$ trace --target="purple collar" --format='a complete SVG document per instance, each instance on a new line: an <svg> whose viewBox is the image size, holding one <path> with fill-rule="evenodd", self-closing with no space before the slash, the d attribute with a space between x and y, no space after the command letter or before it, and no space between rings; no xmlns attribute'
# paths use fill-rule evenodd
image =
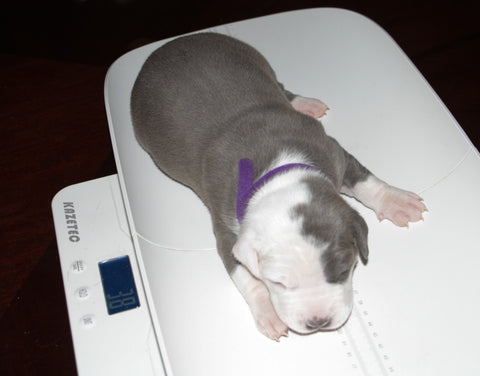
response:
<svg viewBox="0 0 480 376"><path fill-rule="evenodd" d="M239 174L237 200L237 217L239 222L242 222L249 202L253 195L265 184L277 175L295 168L300 168L318 171L321 171L316 168L306 164L298 163L294 163L283 165L272 170L261 177L254 183L254 163L249 159L244 158L239 161Z"/></svg>

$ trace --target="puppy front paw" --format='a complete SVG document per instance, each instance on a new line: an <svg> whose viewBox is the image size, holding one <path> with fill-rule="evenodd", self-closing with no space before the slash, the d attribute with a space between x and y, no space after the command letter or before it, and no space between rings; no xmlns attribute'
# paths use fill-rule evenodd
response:
<svg viewBox="0 0 480 376"><path fill-rule="evenodd" d="M422 198L415 193L403 190L392 186L387 185L378 193L378 203L374 209L379 220L388 219L398 226L403 227L408 227L409 222L416 222L423 219L423 214L427 209Z"/></svg>
<svg viewBox="0 0 480 376"><path fill-rule="evenodd" d="M408 222L416 222L423 219L423 213L428 210L421 197L414 193L397 188L386 183L371 174L367 179L356 184L353 188L343 187L341 192L354 197L368 207L374 210L379 220L388 219L398 226L403 227L408 227Z"/></svg>
<svg viewBox="0 0 480 376"><path fill-rule="evenodd" d="M244 266L239 264L230 276L245 299L249 306L257 327L260 332L270 339L277 341L283 336L287 336L288 332L288 328L278 316L270 298L270 294L265 284L260 280L254 277Z"/></svg>
<svg viewBox="0 0 480 376"><path fill-rule="evenodd" d="M282 336L288 336L288 328L278 316L270 300L270 299L261 302L255 307L251 307L255 322L258 330L267 337L278 342Z"/></svg>

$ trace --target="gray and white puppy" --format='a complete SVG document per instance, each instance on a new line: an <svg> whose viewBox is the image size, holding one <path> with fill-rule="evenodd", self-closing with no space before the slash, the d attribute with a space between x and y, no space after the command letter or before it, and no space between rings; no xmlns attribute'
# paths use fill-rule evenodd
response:
<svg viewBox="0 0 480 376"><path fill-rule="evenodd" d="M293 95L279 84L273 70L263 56L251 46L227 36L211 33L204 33L179 38L164 45L152 53L143 66L134 85L131 98L131 113L137 139L164 173L194 190L210 210L219 253L229 274L249 305L259 330L269 338L277 340L290 329L299 333L337 329L345 323L352 309L352 274L359 258L366 264L368 256L367 226L363 218L342 199L340 193L352 196L375 211L380 220L386 218L400 226L407 226L409 221L419 221L426 208L419 196L390 186L373 175L326 133L316 117L321 117L327 109L321 101Z"/></svg>

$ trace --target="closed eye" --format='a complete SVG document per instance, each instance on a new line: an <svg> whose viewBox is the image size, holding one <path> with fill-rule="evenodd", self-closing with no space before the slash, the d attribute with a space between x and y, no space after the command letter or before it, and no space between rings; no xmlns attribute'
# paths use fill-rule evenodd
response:
<svg viewBox="0 0 480 376"><path fill-rule="evenodd" d="M348 279L351 269L348 269L344 271L339 274L338 279L340 281L344 281Z"/></svg>
<svg viewBox="0 0 480 376"><path fill-rule="evenodd" d="M287 286L283 283L278 281L268 280L269 283L273 286L280 289L287 289Z"/></svg>
<svg viewBox="0 0 480 376"><path fill-rule="evenodd" d="M355 270L358 263L358 260L352 267L345 270L339 274L338 279L339 281L343 281L347 280L351 272L352 272Z"/></svg>

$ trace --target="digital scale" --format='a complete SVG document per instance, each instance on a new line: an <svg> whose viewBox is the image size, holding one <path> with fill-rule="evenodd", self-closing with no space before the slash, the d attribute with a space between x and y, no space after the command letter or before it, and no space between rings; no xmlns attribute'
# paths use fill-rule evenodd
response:
<svg viewBox="0 0 480 376"><path fill-rule="evenodd" d="M350 199L369 224L369 265L357 267L354 277L354 308L348 323L339 331L302 335L291 333L278 344L258 333L247 304L233 285L216 252L209 212L194 193L163 175L135 140L129 112L130 90L145 59L166 40L139 48L118 59L111 67L105 81L105 99L118 174L64 188L53 200L53 212L78 372L82 375L238 376L297 375L355 376L360 375L480 375L479 345L480 331L480 257L478 235L480 227L480 155L427 82L388 34L371 20L347 10L324 8L282 13L209 29L244 40L265 55L287 90L324 101L331 109L322 121L328 133L379 177L393 185L420 193L429 209L424 222L412 224L408 230L386 221L379 223L374 213Z"/></svg>

